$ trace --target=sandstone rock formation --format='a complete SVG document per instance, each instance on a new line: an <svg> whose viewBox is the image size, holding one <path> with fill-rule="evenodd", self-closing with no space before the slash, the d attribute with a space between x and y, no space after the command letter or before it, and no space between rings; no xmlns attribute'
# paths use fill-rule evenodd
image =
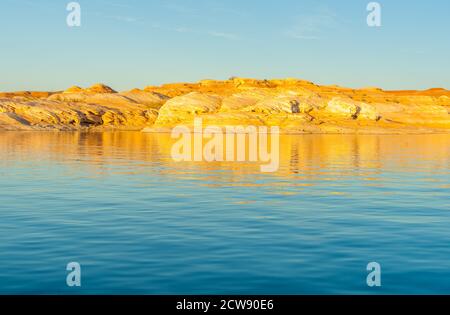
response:
<svg viewBox="0 0 450 315"><path fill-rule="evenodd" d="M0 93L0 130L80 130L84 131L121 130L168 131L174 126L181 124L191 126L195 117L202 117L205 124L223 125L254 125L279 126L283 132L292 133L397 133L450 132L450 91L438 88L421 91L386 91L373 87L354 89L335 86L320 86L308 81L294 79L276 80L260 80L240 78L233 78L224 81L206 80L195 83L178 83L159 86L149 86L142 90L136 89L125 92L118 92L102 84L97 84L85 89L75 86L61 92L18 92Z"/></svg>
<svg viewBox="0 0 450 315"><path fill-rule="evenodd" d="M168 98L153 92L130 92L121 94L104 85L98 84L86 89L72 87L63 92L50 94L46 97L36 97L31 94L10 95L0 98L0 129L11 130L104 130L110 129L139 130L145 127L153 125L158 115L158 110Z"/></svg>

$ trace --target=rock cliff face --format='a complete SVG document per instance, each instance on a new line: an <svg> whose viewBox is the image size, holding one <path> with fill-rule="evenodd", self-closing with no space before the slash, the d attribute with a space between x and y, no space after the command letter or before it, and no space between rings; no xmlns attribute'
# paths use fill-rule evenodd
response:
<svg viewBox="0 0 450 315"><path fill-rule="evenodd" d="M0 129L13 130L114 130L118 129L129 130L140 130L145 127L153 125L158 116L158 109L169 99L165 95L137 90L124 93L118 93L106 86L98 84L86 89L72 87L62 93L41 93L36 96L31 93L27 94L19 94L9 93L5 95L0 95Z"/></svg>
<svg viewBox="0 0 450 315"><path fill-rule="evenodd" d="M288 133L405 133L450 132L450 91L438 88L422 91L384 91L378 88L351 89L335 86L319 86L307 81L294 79L276 80L258 80L237 78L224 81L204 80L197 83L184 83L168 84L157 87L149 86L142 90L136 89L125 92L118 92L100 83L85 89L75 86L61 92L22 92L0 93L0 130L84 130L88 131L117 130L169 131L172 127L180 124L191 126L195 117L202 117L205 124L223 125L232 125L279 126L282 131Z"/></svg>

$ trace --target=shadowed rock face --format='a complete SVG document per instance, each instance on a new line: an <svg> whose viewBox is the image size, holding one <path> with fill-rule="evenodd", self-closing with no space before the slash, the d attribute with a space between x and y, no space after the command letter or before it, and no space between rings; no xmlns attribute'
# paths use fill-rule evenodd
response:
<svg viewBox="0 0 450 315"><path fill-rule="evenodd" d="M174 126L181 124L191 126L195 117L203 117L204 123L222 126L231 125L279 126L283 132L300 133L393 133L450 132L450 91L437 88L424 91L384 91L378 88L352 89L335 86L319 86L307 81L293 79L279 80L260 80L236 78L224 81L204 80L197 83L182 83L168 84L157 87L147 87L143 90L136 89L125 92L118 92L107 86L98 84L86 89L75 86L63 92L22 92L0 93L0 130L127 130L168 131Z"/></svg>

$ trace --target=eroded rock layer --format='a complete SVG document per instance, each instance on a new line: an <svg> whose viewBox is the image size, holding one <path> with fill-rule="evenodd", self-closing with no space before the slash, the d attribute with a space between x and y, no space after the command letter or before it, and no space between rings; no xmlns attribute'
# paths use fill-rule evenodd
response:
<svg viewBox="0 0 450 315"><path fill-rule="evenodd" d="M22 92L0 93L0 130L142 130L151 132L168 131L173 127L182 124L191 127L196 117L202 117L204 124L223 126L232 125L279 126L282 131L288 133L407 133L450 132L450 91L438 88L421 91L384 91L378 88L353 89L334 86L319 86L307 81L294 79L276 80L258 80L237 78L224 81L204 80L197 83L180 83L146 87L125 92L118 92L100 83L85 89L75 86L61 92Z"/></svg>

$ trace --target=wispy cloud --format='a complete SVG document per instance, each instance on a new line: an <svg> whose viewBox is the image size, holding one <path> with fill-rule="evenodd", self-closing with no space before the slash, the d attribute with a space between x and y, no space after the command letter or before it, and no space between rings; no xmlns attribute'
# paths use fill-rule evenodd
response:
<svg viewBox="0 0 450 315"><path fill-rule="evenodd" d="M134 23L139 21L139 19L134 17L128 16L107 16L107 18L113 19L118 21L130 23Z"/></svg>
<svg viewBox="0 0 450 315"><path fill-rule="evenodd" d="M229 17L247 17L249 16L249 12L241 10L230 8L230 7L223 4L223 2L213 2L212 0L208 0L205 4L207 10L213 14L218 14L225 15Z"/></svg>
<svg viewBox="0 0 450 315"><path fill-rule="evenodd" d="M213 30L207 31L198 30L187 27L182 26L176 27L165 27L157 23L153 23L152 28L164 31L174 32L178 33L182 33L198 35L205 35L218 38L229 40L240 40L240 37L238 35L231 33L216 31Z"/></svg>
<svg viewBox="0 0 450 315"><path fill-rule="evenodd" d="M139 22L139 21L143 19L130 15L129 15L124 11L130 11L126 9L131 9L134 7L126 3L116 2L112 2L104 0L103 1L105 6L108 6L113 8L112 10L116 12L119 10L120 12L117 14L113 13L109 15L104 12L99 12L93 13L96 15L103 18L112 19L120 22L133 23Z"/></svg>
<svg viewBox="0 0 450 315"><path fill-rule="evenodd" d="M154 25L154 28L173 32L207 36L218 38L218 39L231 40L235 41L241 38L236 34L222 30L212 29L208 27L203 27L198 26L198 19L200 18L204 21L206 20L215 22L215 18L218 13L230 15L234 14L238 15L238 11L231 10L221 4L221 6L211 0L199 2L202 4L200 9L197 7L184 4L180 1L174 0L165 0L163 4L162 8L173 12L175 17L177 15L182 15L184 20L187 18L193 20L193 25L197 25L196 27L192 27L178 26L179 27L169 26L165 27L160 25Z"/></svg>
<svg viewBox="0 0 450 315"><path fill-rule="evenodd" d="M117 3L109 2L108 0L107 4L114 7L125 8L134 8L131 5L123 3Z"/></svg>
<svg viewBox="0 0 450 315"><path fill-rule="evenodd" d="M182 33L191 33L195 32L191 29L186 27L177 27L173 29L175 32Z"/></svg>
<svg viewBox="0 0 450 315"><path fill-rule="evenodd" d="M30 6L39 7L40 5L39 3L31 1L25 0L7 0L7 1L15 3L19 2L21 4Z"/></svg>
<svg viewBox="0 0 450 315"><path fill-rule="evenodd" d="M179 4L180 3L170 2L165 2L163 6L166 9L179 13L184 14L195 15L197 14L197 10L191 7Z"/></svg>
<svg viewBox="0 0 450 315"><path fill-rule="evenodd" d="M206 33L209 35L215 37L223 38L229 40L237 40L240 38L237 35L229 33L226 33L214 31L210 31Z"/></svg>
<svg viewBox="0 0 450 315"><path fill-rule="evenodd" d="M308 15L302 15L298 16L289 28L284 32L286 36L296 39L303 40L314 40L319 39L323 36L324 32L328 31L337 25L337 21L336 14L327 7L323 7Z"/></svg>

